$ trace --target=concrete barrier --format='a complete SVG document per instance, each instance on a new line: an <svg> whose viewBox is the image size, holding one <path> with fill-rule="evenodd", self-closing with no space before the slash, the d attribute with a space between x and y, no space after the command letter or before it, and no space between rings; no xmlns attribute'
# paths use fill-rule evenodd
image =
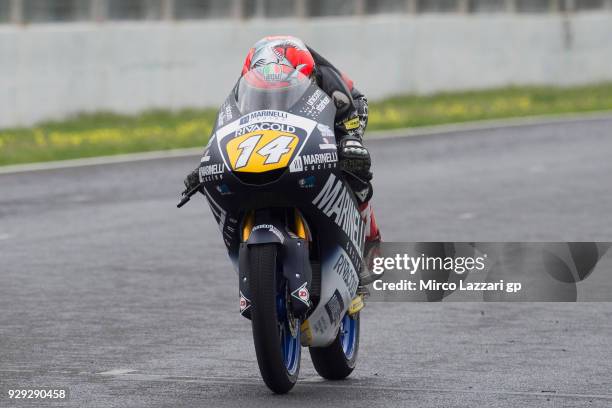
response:
<svg viewBox="0 0 612 408"><path fill-rule="evenodd" d="M529 84L571 85L612 80L612 13L582 13L568 17L560 15L520 15L502 14L391 16L352 18L228 21L48 24L42 25L0 27L0 127L28 125L47 119L59 119L78 112L109 111L133 113L152 108L173 108L216 106L222 101L239 75L243 59L250 45L264 35L285 33L299 36L353 77L358 87L373 99L404 93L420 93Z"/></svg>

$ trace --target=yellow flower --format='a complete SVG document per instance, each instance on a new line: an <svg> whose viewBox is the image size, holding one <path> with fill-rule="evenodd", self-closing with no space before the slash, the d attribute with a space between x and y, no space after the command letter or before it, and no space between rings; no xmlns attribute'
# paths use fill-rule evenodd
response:
<svg viewBox="0 0 612 408"><path fill-rule="evenodd" d="M520 109L525 111L530 109L532 104L529 96L524 96L519 98L518 103Z"/></svg>
<svg viewBox="0 0 612 408"><path fill-rule="evenodd" d="M37 128L35 129L34 130L34 137L36 145L40 147L44 147L47 146L47 141L44 134L42 130L38 128Z"/></svg>
<svg viewBox="0 0 612 408"><path fill-rule="evenodd" d="M467 113L467 109L465 105L460 103L453 103L448 107L447 114L453 116L463 115Z"/></svg>

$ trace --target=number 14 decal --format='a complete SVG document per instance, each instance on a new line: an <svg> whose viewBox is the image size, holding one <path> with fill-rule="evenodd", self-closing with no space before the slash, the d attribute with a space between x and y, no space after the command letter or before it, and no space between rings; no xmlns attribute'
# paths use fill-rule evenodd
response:
<svg viewBox="0 0 612 408"><path fill-rule="evenodd" d="M228 142L226 146L226 150L228 155L229 164L234 171L246 173L260 173L283 168L289 165L289 162L295 150L299 143L299 137L293 134L274 130L259 130L236 137Z"/></svg>
<svg viewBox="0 0 612 408"><path fill-rule="evenodd" d="M279 163L283 155L292 151L290 144L294 141L294 137L285 135L281 135L273 139L258 149L255 153L265 158L264 164L274 164ZM251 136L239 144L238 147L241 151L236 161L234 168L239 169L245 167L248 163L263 134L257 134Z"/></svg>

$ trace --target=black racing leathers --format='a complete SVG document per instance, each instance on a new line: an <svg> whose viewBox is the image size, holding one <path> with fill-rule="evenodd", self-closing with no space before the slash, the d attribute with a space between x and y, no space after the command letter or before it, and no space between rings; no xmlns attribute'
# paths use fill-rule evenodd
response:
<svg viewBox="0 0 612 408"><path fill-rule="evenodd" d="M315 78L317 85L333 99L337 109L335 124L335 130L338 147L340 165L345 172L351 174L356 177L348 177L347 180L361 204L369 201L373 192L370 182L373 176L371 169L371 160L369 152L363 145L362 141L368 121L368 103L366 97L354 87L352 81L313 49L308 48L315 62Z"/></svg>
<svg viewBox="0 0 612 408"><path fill-rule="evenodd" d="M327 60L310 47L308 49L312 55L315 62L315 78L318 86L331 97L333 97L334 92L341 92L348 96L349 107L343 111L339 109L336 118L337 137L339 143L346 136L357 137L361 142L368 122L368 103L367 99L358 89L353 86L353 82Z"/></svg>

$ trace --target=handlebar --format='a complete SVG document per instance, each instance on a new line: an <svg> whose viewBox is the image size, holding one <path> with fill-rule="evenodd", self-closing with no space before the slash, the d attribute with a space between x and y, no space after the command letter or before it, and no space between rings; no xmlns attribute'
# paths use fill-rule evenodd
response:
<svg viewBox="0 0 612 408"><path fill-rule="evenodd" d="M180 208L190 201L191 197L197 193L203 187L203 183L200 183L194 187L190 190L187 189L182 192L182 197L181 201L177 204L177 208Z"/></svg>

